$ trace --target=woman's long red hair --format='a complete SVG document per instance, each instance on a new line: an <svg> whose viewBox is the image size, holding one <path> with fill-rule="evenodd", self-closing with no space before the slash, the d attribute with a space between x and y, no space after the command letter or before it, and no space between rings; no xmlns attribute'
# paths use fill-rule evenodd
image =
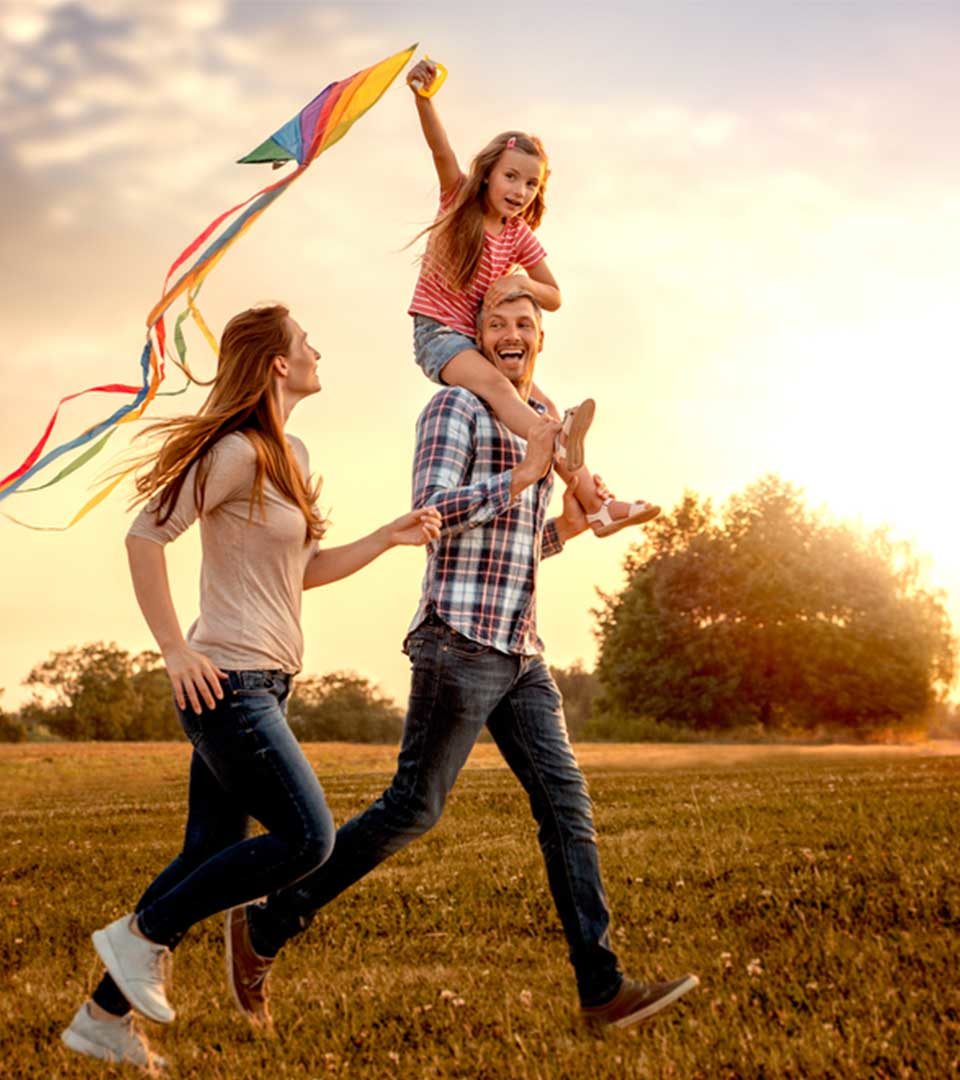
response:
<svg viewBox="0 0 960 1080"><path fill-rule="evenodd" d="M240 431L256 449L255 473L250 498L251 519L256 505L262 510L264 478L268 478L276 490L299 508L304 517L306 540L322 537L326 525L316 506L321 483L306 480L284 434L282 419L274 385L274 357L287 354L290 344L288 309L280 304L249 309L231 318L221 337L217 373L210 393L197 415L166 419L150 425L141 435L161 436L163 440L158 451L147 456L140 464L151 466L136 479L136 504L157 496L153 505L159 525L169 519L192 464L198 462L194 492L198 507L202 510L209 451L226 435Z"/></svg>

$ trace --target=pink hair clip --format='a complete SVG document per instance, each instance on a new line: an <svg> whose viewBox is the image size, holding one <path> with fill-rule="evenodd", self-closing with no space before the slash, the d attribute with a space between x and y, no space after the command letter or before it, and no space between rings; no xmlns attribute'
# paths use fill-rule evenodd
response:
<svg viewBox="0 0 960 1080"><path fill-rule="evenodd" d="M507 140L506 149L513 149L516 144L516 137L512 136Z"/></svg>

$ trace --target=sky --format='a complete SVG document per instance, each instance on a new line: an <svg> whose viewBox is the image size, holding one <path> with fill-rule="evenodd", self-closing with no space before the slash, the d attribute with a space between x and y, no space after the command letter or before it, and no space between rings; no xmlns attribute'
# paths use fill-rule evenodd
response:
<svg viewBox="0 0 960 1080"><path fill-rule="evenodd" d="M769 471L802 487L811 506L866 528L886 525L920 554L929 586L944 590L955 626L960 627L960 522L950 477L958 392L956 298L960 291L960 160L950 113L960 94L956 3L793 2L527 4L196 2L6 0L0 12L0 166L2 170L0 475L20 465L63 395L101 382L136 382L145 321L172 260L214 216L271 180L269 169L234 164L325 86L415 42L451 72L435 100L462 165L501 129L535 131L551 155L546 215L538 233L565 301L549 316L536 379L562 407L592 395L598 405L587 460L619 495L674 506L688 489L720 502ZM259 220L206 280L200 306L216 332L234 312L260 301L284 300L320 350L323 392L296 408L288 428L306 441L336 544L359 537L408 508L414 421L434 390L413 364L408 304L416 274L415 251L404 246L433 216L438 191L409 92L401 82ZM53 651L92 641L114 641L133 652L152 646L130 586L122 541L131 515L118 494L68 532L31 532L1 518L0 682L8 708L26 699L23 677ZM409 674L399 646L418 598L424 553L396 549L356 576L304 597L305 672L356 670L403 702ZM604 541L585 535L541 567L539 621L551 663L594 662L596 592L621 588L623 557L634 536L628 530ZM42 493L12 496L0 508L36 525L65 525L103 471L95 466ZM188 534L167 550L175 602L185 628L197 614L199 537ZM59 443L107 413L103 396L66 405L53 436ZM156 407L152 416L198 408L204 393L195 388ZM200 339L191 339L191 363L209 375L215 359Z"/></svg>

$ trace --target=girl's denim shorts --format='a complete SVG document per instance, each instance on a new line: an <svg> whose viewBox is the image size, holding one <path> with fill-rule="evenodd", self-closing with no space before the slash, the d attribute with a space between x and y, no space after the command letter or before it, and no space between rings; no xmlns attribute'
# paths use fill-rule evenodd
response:
<svg viewBox="0 0 960 1080"><path fill-rule="evenodd" d="M414 314L414 353L416 362L430 380L440 385L446 385L441 377L441 372L448 362L457 355L467 350L477 350L477 345L474 339L427 316Z"/></svg>

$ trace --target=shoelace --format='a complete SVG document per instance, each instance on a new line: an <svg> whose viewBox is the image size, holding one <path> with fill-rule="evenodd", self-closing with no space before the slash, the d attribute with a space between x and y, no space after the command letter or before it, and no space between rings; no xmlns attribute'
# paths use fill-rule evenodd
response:
<svg viewBox="0 0 960 1080"><path fill-rule="evenodd" d="M133 1013L131 1012L124 1018L123 1022L129 1037L137 1044L143 1055L143 1061L149 1064L152 1063L152 1055L145 1036L136 1021Z"/></svg>
<svg viewBox="0 0 960 1080"><path fill-rule="evenodd" d="M172 986L172 953L166 946L156 946L151 951L151 975L168 988Z"/></svg>

